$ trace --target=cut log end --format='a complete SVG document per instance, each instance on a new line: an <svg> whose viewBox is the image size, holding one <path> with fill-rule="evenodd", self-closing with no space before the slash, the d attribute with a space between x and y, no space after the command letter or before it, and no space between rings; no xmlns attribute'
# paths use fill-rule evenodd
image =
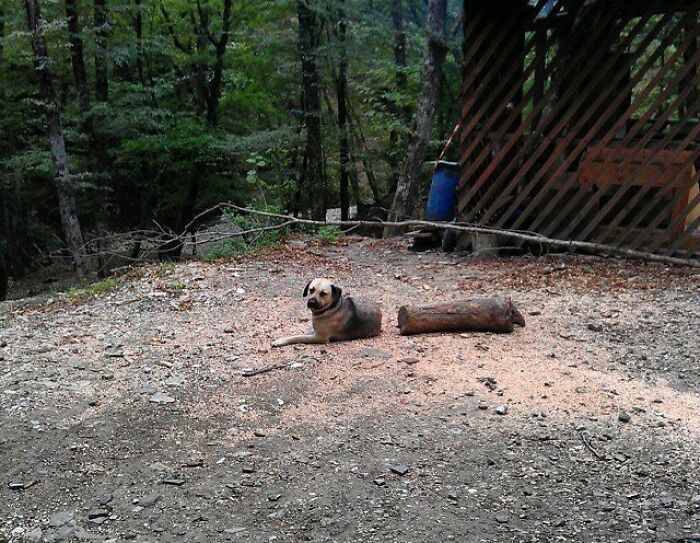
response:
<svg viewBox="0 0 700 543"><path fill-rule="evenodd" d="M398 315L398 323L401 335L409 335L436 332L463 332L467 331L482 332L511 333L516 325L525 327L525 320L521 312L516 308L511 299L498 296L482 299L466 300L433 305L411 306L401 306Z"/></svg>

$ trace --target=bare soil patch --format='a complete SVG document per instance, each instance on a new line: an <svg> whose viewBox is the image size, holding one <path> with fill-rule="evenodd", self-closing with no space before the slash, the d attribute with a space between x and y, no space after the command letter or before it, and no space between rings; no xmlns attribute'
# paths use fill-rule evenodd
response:
<svg viewBox="0 0 700 543"><path fill-rule="evenodd" d="M412 254L401 243L356 239L327 247L294 238L279 250L219 263L186 262L173 268L152 266L118 279L116 288L85 300L56 296L2 307L0 338L0 541L63 541L212 542L374 541L378 542L479 541L700 541L700 278L690 270L612 260L560 256L479 260L438 253ZM373 298L383 306L386 332L380 337L348 343L269 349L272 338L308 331L311 322L299 298L304 285L313 276L330 276L352 296ZM510 295L526 317L526 327L511 334L436 334L403 338L397 333L396 312L403 303L430 303L496 293Z"/></svg>

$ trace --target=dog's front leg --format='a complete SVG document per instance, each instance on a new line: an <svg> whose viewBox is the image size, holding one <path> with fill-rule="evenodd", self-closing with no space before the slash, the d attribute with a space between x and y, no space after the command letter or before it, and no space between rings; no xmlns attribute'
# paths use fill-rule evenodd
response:
<svg viewBox="0 0 700 543"><path fill-rule="evenodd" d="M322 337L316 334L311 334L307 335L304 335L287 337L276 340L270 345L273 347L280 347L289 345L294 344L323 344L329 342L329 338Z"/></svg>

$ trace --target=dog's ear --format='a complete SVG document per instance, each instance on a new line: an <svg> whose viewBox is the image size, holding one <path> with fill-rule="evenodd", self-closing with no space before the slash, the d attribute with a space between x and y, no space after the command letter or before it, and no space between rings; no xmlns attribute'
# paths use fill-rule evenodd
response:
<svg viewBox="0 0 700 543"><path fill-rule="evenodd" d="M331 284L332 290L332 296L333 300L339 299L342 293L342 289L333 284L332 286Z"/></svg>
<svg viewBox="0 0 700 543"><path fill-rule="evenodd" d="M303 292L303 297L305 297L308 295L309 287L312 282L312 280L310 280L306 285Z"/></svg>

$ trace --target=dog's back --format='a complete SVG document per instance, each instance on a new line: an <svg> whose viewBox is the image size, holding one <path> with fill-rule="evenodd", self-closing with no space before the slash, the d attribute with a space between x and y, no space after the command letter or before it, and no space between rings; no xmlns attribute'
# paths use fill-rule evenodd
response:
<svg viewBox="0 0 700 543"><path fill-rule="evenodd" d="M381 334L382 318L381 310L377 304L371 302L361 301L356 301L348 296L343 301L344 309L347 316L338 333L333 336L332 340L346 340L368 338Z"/></svg>

